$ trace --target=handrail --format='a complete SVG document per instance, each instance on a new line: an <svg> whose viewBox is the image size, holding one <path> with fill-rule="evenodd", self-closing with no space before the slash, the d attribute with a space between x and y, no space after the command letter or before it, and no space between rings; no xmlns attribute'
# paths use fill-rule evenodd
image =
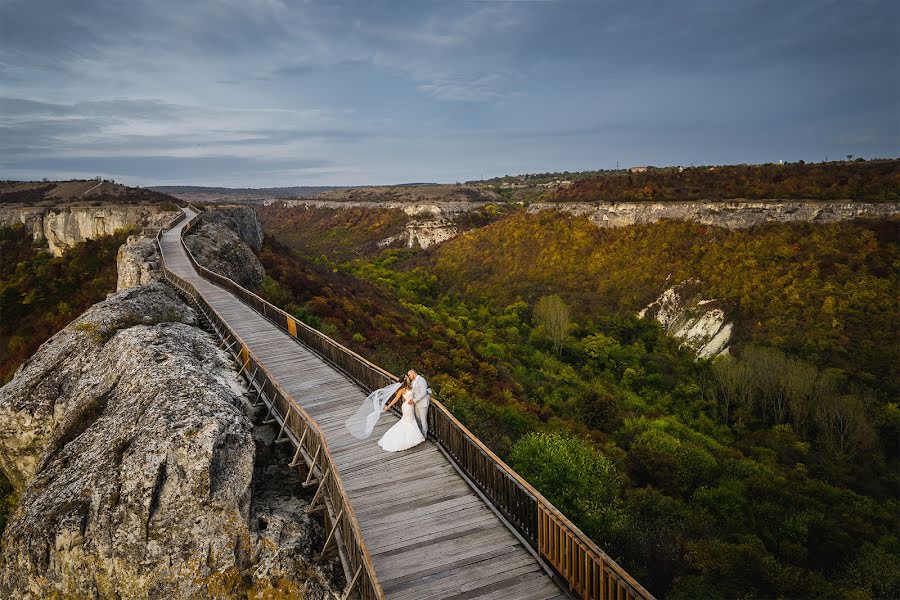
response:
<svg viewBox="0 0 900 600"><path fill-rule="evenodd" d="M538 491L520 476L454 417L450 411L433 397L428 412L429 432L448 455L503 515L507 520L568 585L570 590L585 600L632 599L654 600L654 596L632 577ZM231 280L198 264L188 249L188 256L201 275L231 291L285 332L294 337L369 392L399 380L399 378ZM196 225L196 216L182 229L182 236Z"/></svg>
<svg viewBox="0 0 900 600"><path fill-rule="evenodd" d="M160 237L162 229L156 235L165 277L177 288L192 298L223 338L223 343L239 344L233 353L241 364L241 371L247 373L252 388L260 397L269 399L269 416L280 422L281 430L279 437L286 435L296 447L292 465L302 456L309 468L308 484L318 483L338 535L336 539L343 563L348 585L344 598L355 587L364 600L384 600L385 596L378 581L371 557L339 474L334 466L325 436L317 424L292 396L271 375L259 358L192 284L177 275L167 267ZM181 242L192 265L200 272L213 273L197 263L181 237ZM196 224L199 213L186 224L181 233ZM185 218L183 214L168 225L168 230ZM319 479L313 480L317 470ZM343 518L334 517L343 514Z"/></svg>

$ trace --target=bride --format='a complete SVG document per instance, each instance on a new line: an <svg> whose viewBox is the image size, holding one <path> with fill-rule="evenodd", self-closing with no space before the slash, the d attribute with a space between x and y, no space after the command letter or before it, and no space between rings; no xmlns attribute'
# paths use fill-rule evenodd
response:
<svg viewBox="0 0 900 600"><path fill-rule="evenodd" d="M358 439L363 439L370 436L381 415L402 398L402 418L385 433L379 440L378 444L385 450L393 452L404 450L412 447L420 443L425 439L415 418L415 407L408 402L412 397L412 386L406 377L402 383L398 382L376 390L370 394L355 413L346 420L345 425L349 433Z"/></svg>
<svg viewBox="0 0 900 600"><path fill-rule="evenodd" d="M388 452L402 451L417 445L425 440L415 416L414 406L411 402L413 396L409 379L404 379L403 387L399 388L393 399L384 407L383 412L388 410L402 397L402 418L388 430L378 441L378 445Z"/></svg>

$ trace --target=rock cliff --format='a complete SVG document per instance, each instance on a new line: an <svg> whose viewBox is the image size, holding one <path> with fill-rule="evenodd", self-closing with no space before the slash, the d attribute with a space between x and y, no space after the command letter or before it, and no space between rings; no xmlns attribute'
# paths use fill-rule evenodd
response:
<svg viewBox="0 0 900 600"><path fill-rule="evenodd" d="M0 208L0 227L8 227L14 224L21 223L30 231L35 241L47 244L50 252L59 257L64 250L87 239L93 239L105 235L109 235L120 229L128 227L142 228L161 210L160 206L116 205L99 207L32 208L26 207Z"/></svg>
<svg viewBox="0 0 900 600"><path fill-rule="evenodd" d="M690 221L732 229L745 228L767 222L800 222L823 223L849 220L861 217L883 218L900 213L900 205L893 203L877 203L814 201L790 201L769 200L765 201L712 201L658 202L534 203L527 208L529 212L557 210L579 216L586 215L599 227L615 227L654 222L663 219Z"/></svg>
<svg viewBox="0 0 900 600"><path fill-rule="evenodd" d="M350 200L342 201L309 199L310 200L291 200L265 201L266 206L275 202L295 207L329 209L370 208L402 210L409 218L403 233L385 239L380 242L380 247L386 247L401 241L407 248L419 247L424 248L451 239L460 233L462 229L458 223L460 217L469 212L481 209L488 203L477 201L421 202L397 201L356 201Z"/></svg>
<svg viewBox="0 0 900 600"><path fill-rule="evenodd" d="M183 214L179 212L163 212L152 216L141 235L129 236L125 244L120 247L117 254L117 291L131 287L150 284L162 280L160 256L155 237L158 231L166 228Z"/></svg>
<svg viewBox="0 0 900 600"><path fill-rule="evenodd" d="M819 223L848 220L860 217L884 218L900 213L900 205L893 203L869 203L818 201L774 201L649 202L549 203L534 203L527 206L528 212L556 210L579 216L587 216L599 227L616 227L655 222L662 219L685 220L728 228L744 228L767 222L784 222L801 221ZM404 211L410 218L403 233L384 240L380 244L383 248L400 241L409 248L417 246L424 248L451 239L467 228L460 226L461 217L467 213L483 209L487 205L499 202L473 201L391 201L296 199L263 202L268 205L276 202L298 207L333 209L359 208L396 209Z"/></svg>
<svg viewBox="0 0 900 600"><path fill-rule="evenodd" d="M241 383L214 339L196 325L196 313L167 286L157 283L126 288L98 303L45 343L0 391L0 467L21 495L0 542L0 597L199 598L287 597L326 598L337 588L339 566L312 558L325 537L321 523L304 514L308 499L281 448L274 446L269 426L254 426ZM140 276L159 277L149 259ZM136 238L132 245L147 250L146 239Z"/></svg>
<svg viewBox="0 0 900 600"><path fill-rule="evenodd" d="M260 284L265 274L263 266L252 250L260 251L263 237L262 227L253 208L236 206L211 209L203 212L197 225L185 237L185 242L197 261L208 268L232 279L244 287L254 288Z"/></svg>
<svg viewBox="0 0 900 600"><path fill-rule="evenodd" d="M710 358L719 354L727 354L734 325L726 320L725 306L720 301L712 299L702 299L699 280L691 279L668 288L652 303L638 313L639 317L655 318L669 334L682 341L682 345L691 348L699 358Z"/></svg>

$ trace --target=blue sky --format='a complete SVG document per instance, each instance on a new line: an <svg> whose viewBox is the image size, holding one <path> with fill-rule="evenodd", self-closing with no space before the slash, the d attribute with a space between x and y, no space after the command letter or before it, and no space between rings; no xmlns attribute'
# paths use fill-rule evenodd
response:
<svg viewBox="0 0 900 600"><path fill-rule="evenodd" d="M900 156L900 4L895 1L843 1L527 2L296 2L285 0L101 0L0 0L0 178L30 179L105 176L127 183L256 186L395 183L413 181L449 182L507 174L653 164L709 164L834 159L845 156Z"/></svg>

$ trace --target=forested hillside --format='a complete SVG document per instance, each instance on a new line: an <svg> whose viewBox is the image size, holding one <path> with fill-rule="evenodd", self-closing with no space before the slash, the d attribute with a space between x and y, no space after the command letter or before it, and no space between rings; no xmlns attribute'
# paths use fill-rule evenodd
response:
<svg viewBox="0 0 900 600"><path fill-rule="evenodd" d="M370 254L379 252L379 242L402 232L409 218L404 212L398 209L316 209L292 208L277 204L259 207L257 211L266 232L311 258L327 257L341 261L348 260L360 254Z"/></svg>
<svg viewBox="0 0 900 600"><path fill-rule="evenodd" d="M842 200L876 202L897 201L900 197L900 160L860 160L846 162L769 164L655 168L651 167L579 173L552 173L498 178L479 183L483 186L496 188L509 198L520 200L567 201L587 202L602 201L657 201L743 199L789 199ZM559 186L550 184L562 181L572 183Z"/></svg>
<svg viewBox="0 0 900 600"><path fill-rule="evenodd" d="M20 225L9 228L0 228L0 356L0 384L9 381L20 364L34 353L41 344L89 307L115 290L117 277L116 266L117 250L127 237L128 231L94 240L87 240L68 250L60 257L56 258L34 243L31 234Z"/></svg>
<svg viewBox="0 0 900 600"><path fill-rule="evenodd" d="M101 206L106 204L129 205L159 205L165 210L171 210L175 208L172 197L153 190L127 186L106 180L69 180L67 181L0 181L0 206L29 207L55 207L82 205Z"/></svg>
<svg viewBox="0 0 900 600"><path fill-rule="evenodd" d="M665 597L896 597L900 592L898 461L900 414L897 404L897 277L899 262L897 221L825 225L777 224L737 231L673 222L600 231L585 219L550 213L528 215L518 212L424 252L394 249L349 256L304 239L304 227L281 223L286 239L268 232L261 257L269 275L260 290L267 298L396 373L414 365L427 376L439 399L657 595ZM709 296L726 300L738 332L734 357L698 362L654 322L634 315L674 280L700 278ZM365 219L358 215L352 239L365 246ZM370 222L373 239L382 234L379 215Z"/></svg>

